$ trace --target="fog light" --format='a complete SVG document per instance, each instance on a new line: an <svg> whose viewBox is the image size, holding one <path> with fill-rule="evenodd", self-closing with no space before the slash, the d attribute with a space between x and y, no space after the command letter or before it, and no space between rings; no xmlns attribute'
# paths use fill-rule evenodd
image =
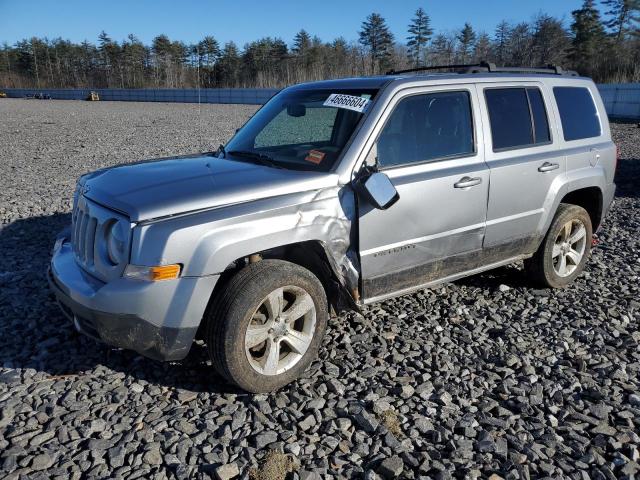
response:
<svg viewBox="0 0 640 480"><path fill-rule="evenodd" d="M155 266L147 266L127 265L127 266L122 277L137 280L156 281L169 280L178 278L182 267L178 264L171 264L173 265Z"/></svg>

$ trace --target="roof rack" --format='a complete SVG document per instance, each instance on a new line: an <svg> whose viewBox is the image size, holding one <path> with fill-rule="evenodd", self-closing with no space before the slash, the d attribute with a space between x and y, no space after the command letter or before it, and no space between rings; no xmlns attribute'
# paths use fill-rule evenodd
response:
<svg viewBox="0 0 640 480"><path fill-rule="evenodd" d="M566 70L559 66L553 65L549 65L545 67L498 67L493 63L485 62L481 62L477 64L462 64L446 65L418 67L401 70L391 70L386 73L388 75L395 75L407 73L438 70L452 70L462 74L475 73L524 73L547 74L552 74L574 76L578 76L577 72L570 70Z"/></svg>

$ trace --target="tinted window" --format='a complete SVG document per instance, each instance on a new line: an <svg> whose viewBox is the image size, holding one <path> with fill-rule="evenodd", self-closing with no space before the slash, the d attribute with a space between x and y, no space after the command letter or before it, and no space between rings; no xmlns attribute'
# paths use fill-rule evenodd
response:
<svg viewBox="0 0 640 480"><path fill-rule="evenodd" d="M527 95L525 88L509 88L507 89L487 89L485 93L490 120L493 146L494 150L530 145L533 143L533 131Z"/></svg>
<svg viewBox="0 0 640 480"><path fill-rule="evenodd" d="M534 126L535 143L545 143L551 140L547 115L542 94L538 88L527 88L527 92L529 99Z"/></svg>
<svg viewBox="0 0 640 480"><path fill-rule="evenodd" d="M548 119L542 94L538 88L506 88L502 89L485 89L485 95L490 119L493 147L494 151L505 149L524 147L551 142Z"/></svg>
<svg viewBox="0 0 640 480"><path fill-rule="evenodd" d="M388 120L377 142L378 163L383 166L406 164L474 153L473 126L469 92L443 92L438 93L411 96L400 101Z"/></svg>
<svg viewBox="0 0 640 480"><path fill-rule="evenodd" d="M591 95L587 88L575 87L553 87L554 94L558 107L561 119L564 137L567 141L600 136L601 132L601 127L596 108Z"/></svg>

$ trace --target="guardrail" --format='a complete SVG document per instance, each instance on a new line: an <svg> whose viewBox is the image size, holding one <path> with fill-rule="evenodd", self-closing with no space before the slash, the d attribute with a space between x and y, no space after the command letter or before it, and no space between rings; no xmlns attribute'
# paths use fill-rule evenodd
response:
<svg viewBox="0 0 640 480"><path fill-rule="evenodd" d="M51 99L74 100L85 100L89 95L91 91L97 92L101 100L106 101L172 102L195 103L242 104L253 104L258 105L266 103L280 89L249 89L235 88L233 89L0 89L6 93L9 98L21 98L40 93L49 95Z"/></svg>
<svg viewBox="0 0 640 480"><path fill-rule="evenodd" d="M136 101L198 103L239 104L263 104L276 93L279 89L250 89L237 88L233 89L0 89L6 93L8 97L21 98L38 93L48 94L52 99L79 100L85 100L91 91L95 91L100 95L100 100L109 101ZM608 115L612 118L635 120L640 120L640 83L628 83L626 84L599 84L598 88L601 94Z"/></svg>

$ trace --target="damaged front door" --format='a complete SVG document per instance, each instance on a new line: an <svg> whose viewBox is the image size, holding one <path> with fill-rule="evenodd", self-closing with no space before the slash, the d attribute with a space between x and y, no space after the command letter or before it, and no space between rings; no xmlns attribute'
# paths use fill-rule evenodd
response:
<svg viewBox="0 0 640 480"><path fill-rule="evenodd" d="M474 86L456 86L449 89L426 89L418 94L406 94L395 100L395 106L388 117L373 149L377 158L377 167L389 177L399 194L399 200L387 210L378 209L361 197L359 203L359 243L362 267L363 293L366 303L406 291L467 269L467 257L480 256L485 228L489 182L489 171L485 163L480 131L474 124L474 111L479 111Z"/></svg>

